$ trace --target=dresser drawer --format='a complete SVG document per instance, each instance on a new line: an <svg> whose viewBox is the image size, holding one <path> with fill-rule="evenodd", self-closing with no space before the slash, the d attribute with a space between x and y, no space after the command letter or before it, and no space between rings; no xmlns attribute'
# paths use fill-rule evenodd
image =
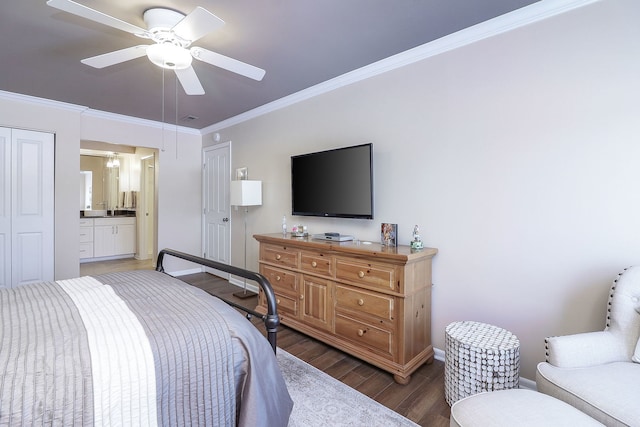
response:
<svg viewBox="0 0 640 427"><path fill-rule="evenodd" d="M275 293L277 305L277 311L279 315L286 319L287 315L294 318L298 317L299 304L298 303L298 297L296 296L294 297L276 292Z"/></svg>
<svg viewBox="0 0 640 427"><path fill-rule="evenodd" d="M79 258L83 259L86 258L93 258L94 256L94 250L93 243L91 242L85 243L87 242L83 243L80 243L79 248Z"/></svg>
<svg viewBox="0 0 640 427"><path fill-rule="evenodd" d="M325 276L332 277L332 257L321 253L313 253L301 252L301 268L303 271L321 275Z"/></svg>
<svg viewBox="0 0 640 427"><path fill-rule="evenodd" d="M391 266L379 265L339 258L336 258L336 278L385 290L398 291L400 286L396 290L397 274L395 268Z"/></svg>
<svg viewBox="0 0 640 427"><path fill-rule="evenodd" d="M279 264L283 266L294 268L298 268L298 259L299 251L282 246L272 245L261 245L260 254L260 260L271 263Z"/></svg>
<svg viewBox="0 0 640 427"><path fill-rule="evenodd" d="M275 298L276 302L277 312L281 319L298 318L299 305L298 298L296 295L296 297L280 293L281 292L274 291ZM266 299L264 293L260 292L259 297L259 304L266 309Z"/></svg>
<svg viewBox="0 0 640 427"><path fill-rule="evenodd" d="M113 226L132 225L136 225L136 217L110 217L108 218L94 218L94 226Z"/></svg>
<svg viewBox="0 0 640 427"><path fill-rule="evenodd" d="M260 269L261 274L267 278L276 292L285 293L296 295L298 294L298 277L295 273L270 266L262 265Z"/></svg>
<svg viewBox="0 0 640 427"><path fill-rule="evenodd" d="M80 227L93 227L94 223L94 220L92 219L81 218L80 221Z"/></svg>
<svg viewBox="0 0 640 427"><path fill-rule="evenodd" d="M392 358L393 352L393 335L391 331L378 328L376 326L336 313L335 322L335 331L336 335L356 343L360 346L369 348L378 352L386 357Z"/></svg>
<svg viewBox="0 0 640 427"><path fill-rule="evenodd" d="M89 243L93 242L94 238L94 228L92 227L80 227L79 240L80 243Z"/></svg>
<svg viewBox="0 0 640 427"><path fill-rule="evenodd" d="M339 285L336 285L336 308L350 310L358 314L365 314L375 316L384 320L393 321L395 316L394 309L394 298L390 296L372 293L372 292L361 291Z"/></svg>

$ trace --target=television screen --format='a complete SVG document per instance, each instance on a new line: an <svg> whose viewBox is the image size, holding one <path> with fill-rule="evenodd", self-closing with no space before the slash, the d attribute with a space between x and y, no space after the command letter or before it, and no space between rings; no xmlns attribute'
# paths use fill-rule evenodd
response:
<svg viewBox="0 0 640 427"><path fill-rule="evenodd" d="M291 156L292 208L292 215L352 218L373 219L373 147L371 143L296 156Z"/></svg>

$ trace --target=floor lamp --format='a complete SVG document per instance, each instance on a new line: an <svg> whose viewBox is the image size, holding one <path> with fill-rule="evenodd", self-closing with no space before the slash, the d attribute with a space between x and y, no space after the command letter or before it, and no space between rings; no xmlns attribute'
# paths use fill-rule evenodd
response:
<svg viewBox="0 0 640 427"><path fill-rule="evenodd" d="M247 222L248 206L258 206L262 204L262 182L255 180L237 180L235 181L231 181L230 194L231 202L229 203L233 206L240 206L245 208L244 217L244 268L246 271L247 265ZM257 295L252 292L247 292L247 287L246 279L245 277L243 291L234 293L233 295L240 298L247 298Z"/></svg>

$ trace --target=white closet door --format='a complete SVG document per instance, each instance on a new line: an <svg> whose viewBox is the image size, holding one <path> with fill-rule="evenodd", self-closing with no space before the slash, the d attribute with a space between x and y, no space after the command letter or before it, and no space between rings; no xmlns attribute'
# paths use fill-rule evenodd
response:
<svg viewBox="0 0 640 427"><path fill-rule="evenodd" d="M11 129L0 127L0 287L11 287Z"/></svg>
<svg viewBox="0 0 640 427"><path fill-rule="evenodd" d="M12 151L11 156L12 174L11 205L12 209L11 242L11 282L13 286L36 282L53 280L54 274L54 135L46 133L13 129L11 133L12 137Z"/></svg>

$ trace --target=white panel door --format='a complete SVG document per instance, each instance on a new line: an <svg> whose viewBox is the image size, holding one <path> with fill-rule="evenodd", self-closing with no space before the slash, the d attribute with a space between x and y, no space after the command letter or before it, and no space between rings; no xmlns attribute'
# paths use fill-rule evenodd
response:
<svg viewBox="0 0 640 427"><path fill-rule="evenodd" d="M11 287L11 129L0 127L0 287Z"/></svg>
<svg viewBox="0 0 640 427"><path fill-rule="evenodd" d="M203 214L204 246L204 254L205 258L225 264L230 264L230 198L229 194L230 182L230 144L226 143L203 149L203 198L204 210ZM227 273L216 271L217 274L223 277L228 277Z"/></svg>
<svg viewBox="0 0 640 427"><path fill-rule="evenodd" d="M136 241L135 243L136 229L135 224L133 221L129 224L119 224L116 226L115 247L115 251L116 255L130 254L135 253L136 249Z"/></svg>
<svg viewBox="0 0 640 427"><path fill-rule="evenodd" d="M12 235L11 244L11 282L13 286L42 281L52 281L54 277L54 135L46 133L13 129L11 133L12 144L11 149L11 194L11 231Z"/></svg>
<svg viewBox="0 0 640 427"><path fill-rule="evenodd" d="M115 225L102 225L96 224L94 227L94 257L102 257L113 256L115 253Z"/></svg>

